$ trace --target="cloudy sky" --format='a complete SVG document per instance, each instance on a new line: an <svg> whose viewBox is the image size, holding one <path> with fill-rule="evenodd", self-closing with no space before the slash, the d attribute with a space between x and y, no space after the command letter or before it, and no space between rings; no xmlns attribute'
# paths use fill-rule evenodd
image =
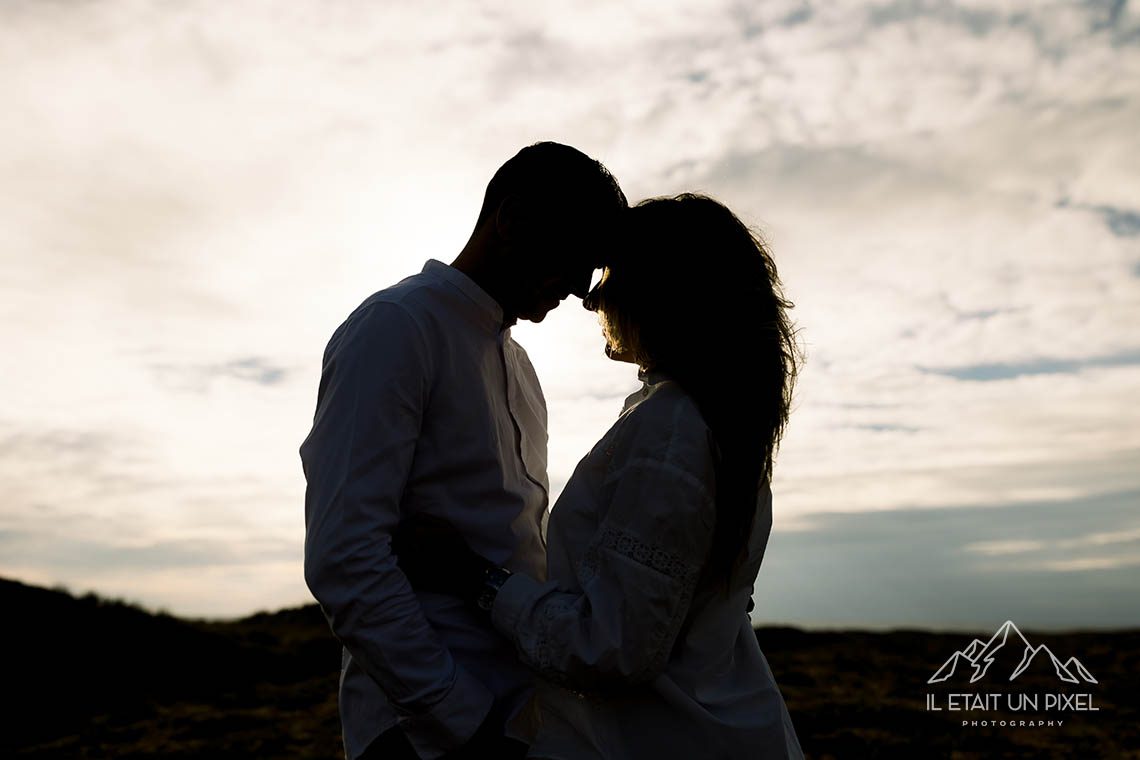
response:
<svg viewBox="0 0 1140 760"><path fill-rule="evenodd" d="M818 625L994 626L1008 617L1027 627L1140 625L1140 90L1140 9L1124 0L1103 2L683 3L304 2L8 1L0 4L0 370L0 576L118 596L185 615L230 616L310 601L301 576L304 484L296 451L312 420L321 351L333 328L369 293L420 269L428 257L450 261L468 238L487 178L522 145L545 138L573 144L608 164L632 199L695 189L719 197L768 237L795 308L808 359L776 475L776 527L757 587L757 621ZM596 320L572 301L541 325L516 328L543 381L551 414L551 479L556 491L638 382L627 366L605 361Z"/></svg>

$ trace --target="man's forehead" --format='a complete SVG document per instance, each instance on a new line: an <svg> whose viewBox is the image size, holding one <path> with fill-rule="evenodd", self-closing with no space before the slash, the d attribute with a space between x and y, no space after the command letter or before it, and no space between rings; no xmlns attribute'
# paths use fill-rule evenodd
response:
<svg viewBox="0 0 1140 760"><path fill-rule="evenodd" d="M582 269L587 268L596 269L606 266L610 257L607 253L610 249L608 245L595 239L586 237L574 238L567 237L548 249L548 259L561 268L569 268Z"/></svg>

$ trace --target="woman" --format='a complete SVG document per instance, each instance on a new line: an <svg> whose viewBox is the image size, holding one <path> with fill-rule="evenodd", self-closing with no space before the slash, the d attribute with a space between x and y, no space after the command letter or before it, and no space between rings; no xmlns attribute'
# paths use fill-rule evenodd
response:
<svg viewBox="0 0 1140 760"><path fill-rule="evenodd" d="M802 758L802 753L781 696L753 633L746 609L771 528L771 478L774 455L787 420L798 354L775 266L764 244L724 206L707 197L689 194L646 201L631 209L623 259L612 262L585 304L600 314L609 358L638 363L644 388L628 398L620 418L578 465L551 514L547 535L549 583L492 566L444 527L413 519L397 538L399 558L415 587L466 596L489 613L496 628L513 641L522 660L537 670L542 724L529 756L547 758Z"/></svg>

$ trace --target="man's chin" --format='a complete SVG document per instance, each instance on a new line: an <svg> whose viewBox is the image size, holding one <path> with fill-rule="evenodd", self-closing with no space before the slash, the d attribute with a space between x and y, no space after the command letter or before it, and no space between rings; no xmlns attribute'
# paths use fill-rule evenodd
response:
<svg viewBox="0 0 1140 760"><path fill-rule="evenodd" d="M538 323L543 322L551 309L536 309L528 313L520 314L519 318L534 323Z"/></svg>
<svg viewBox="0 0 1140 760"><path fill-rule="evenodd" d="M519 318L536 323L542 322L550 312L556 308L562 303L562 299L551 298L540 301L529 309L519 314Z"/></svg>

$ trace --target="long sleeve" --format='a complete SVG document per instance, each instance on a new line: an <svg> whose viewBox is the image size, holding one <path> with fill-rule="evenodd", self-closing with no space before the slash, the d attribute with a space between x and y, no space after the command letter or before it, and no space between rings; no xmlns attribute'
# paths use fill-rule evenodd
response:
<svg viewBox="0 0 1140 760"><path fill-rule="evenodd" d="M600 489L599 523L576 566L577 586L554 579L544 584L515 573L500 590L492 611L494 625L513 640L522 659L545 677L580 689L649 682L663 671L688 610L700 572L708 557L715 520L712 438L692 403L682 396L678 402L646 403L618 423L615 436L601 455L611 458ZM560 503L554 509L575 509L579 505Z"/></svg>
<svg viewBox="0 0 1140 760"><path fill-rule="evenodd" d="M400 518L400 499L410 473L431 384L432 359L427 341L417 321L397 303L377 302L357 312L335 333L325 353L314 424L300 451L307 483L306 500L305 578L339 640L405 718L401 726L422 757L433 758L469 739L489 712L493 697L488 689L456 663L430 626L411 587L390 551L390 537Z"/></svg>

